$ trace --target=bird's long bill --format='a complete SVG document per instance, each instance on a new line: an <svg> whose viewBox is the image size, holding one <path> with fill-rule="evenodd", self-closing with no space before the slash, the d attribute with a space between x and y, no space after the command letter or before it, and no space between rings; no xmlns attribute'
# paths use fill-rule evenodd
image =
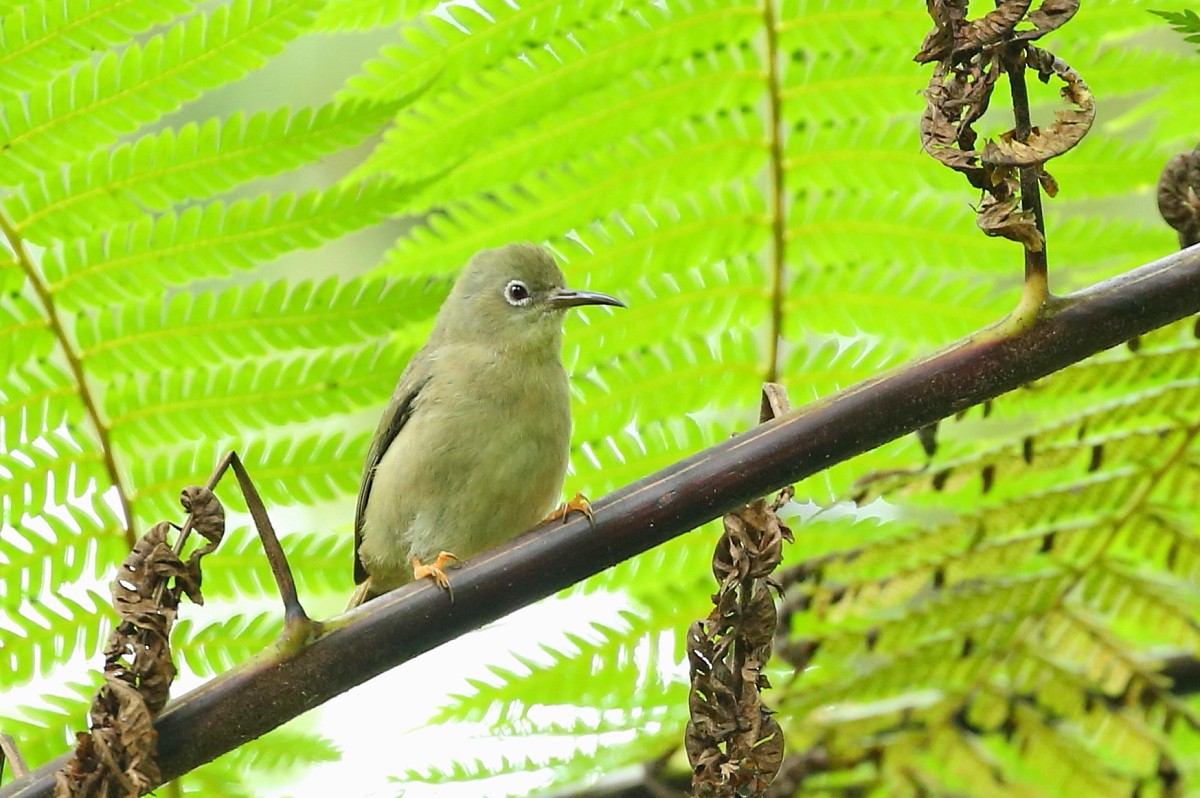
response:
<svg viewBox="0 0 1200 798"><path fill-rule="evenodd" d="M572 290L568 289L560 289L550 296L549 301L552 306L559 308L567 308L588 305L607 305L625 308L625 304L616 298L609 295L597 292Z"/></svg>

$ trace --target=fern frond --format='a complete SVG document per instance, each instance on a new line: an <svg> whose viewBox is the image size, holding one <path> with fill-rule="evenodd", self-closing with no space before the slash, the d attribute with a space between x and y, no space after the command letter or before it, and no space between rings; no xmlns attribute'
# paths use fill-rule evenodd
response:
<svg viewBox="0 0 1200 798"><path fill-rule="evenodd" d="M402 783L421 783L433 785L478 782L517 773L530 773L543 770L556 764L566 764L568 757L550 757L527 755L523 757L502 756L496 761L486 762L480 759L470 760L456 760L447 766L431 764L420 769L406 769L393 778ZM497 784L487 784L488 794L496 794ZM501 789L500 794L506 797L515 794Z"/></svg>
<svg viewBox="0 0 1200 798"><path fill-rule="evenodd" d="M36 445L26 445L0 452L0 500L4 501L7 512L16 520L25 513L38 514L51 504L66 505L76 500L92 479L101 485L105 479L101 453L90 446L86 448L59 427L40 437Z"/></svg>
<svg viewBox="0 0 1200 798"><path fill-rule="evenodd" d="M892 206L886 218L866 216L852 209L862 203L860 197L835 195L820 202L806 202L803 193L794 197L797 204L788 221L787 234L803 257L802 263L825 264L838 269L844 279L872 279L878 268L908 269L925 268L937 263L958 263L957 253L968 247L972 250L971 266L981 272L1011 273L1009 249L1000 242L981 238L975 230L973 212L960 196L917 195L901 206ZM845 265L865 262L880 263L875 269L850 272ZM939 219L937 230L929 231L928 219ZM881 264L880 252L886 253Z"/></svg>
<svg viewBox="0 0 1200 798"><path fill-rule="evenodd" d="M11 676L6 680L7 685L18 686L27 683L36 676L46 676L63 660L68 659L77 652L89 657L98 653L108 634L112 621L112 611L106 598L89 590L84 604L63 595L56 596L53 603L24 603L17 612L5 613L6 624L16 631L5 635L0 651L0 661Z"/></svg>
<svg viewBox="0 0 1200 798"><path fill-rule="evenodd" d="M668 136L681 119L694 119L752 106L761 91L763 77L759 67L744 62L755 58L748 48L719 51L641 71L599 88L588 112L570 105L539 120L537 126L501 139L453 168L453 180L441 181L414 200L440 203L467 198L481 192L528 181L531 175L569 169L573 160L588 160L622 142L634 143L653 137L657 130ZM410 157L410 144L401 138L383 142L373 156L376 167L363 166L364 173L371 168L403 170Z"/></svg>
<svg viewBox="0 0 1200 798"><path fill-rule="evenodd" d="M544 752L550 743L559 748L564 741L552 731L527 736L504 737L505 747L518 749L517 753L470 760L458 759L447 765L430 764L421 768L402 771L394 780L403 784L470 785L490 796L518 797L558 794L555 786L565 784L586 784L617 769L638 764L668 749L674 735L655 722L642 718L621 729L601 733L581 728L570 735L579 748L570 755L550 755ZM531 791L527 780L511 787L506 785L506 776L541 773L544 785ZM638 732L641 738L637 745L630 744L630 739Z"/></svg>
<svg viewBox="0 0 1200 798"><path fill-rule="evenodd" d="M698 337L682 337L613 358L606 367L590 372L580 387L586 410L575 422L576 441L596 441L613 432L615 421L636 417L641 425L665 422L678 417L681 408L700 407L708 402L712 411L722 408L744 408L744 396L761 380L763 356L757 336L737 326L708 341Z"/></svg>
<svg viewBox="0 0 1200 798"><path fill-rule="evenodd" d="M1200 605L1200 596L1193 586L1149 573L1140 573L1114 562L1098 561L1082 576L1078 591L1079 599L1091 611L1109 618L1113 629L1136 637L1141 645L1154 644L1174 646L1192 652L1200 652L1200 623L1196 620Z"/></svg>
<svg viewBox="0 0 1200 798"><path fill-rule="evenodd" d="M204 592L206 597L216 600L252 599L262 597L273 597L277 591L273 576L258 537L252 529L247 527L230 530L222 544L214 566L204 572ZM352 552L353 535L347 529L344 535L323 529L316 531L291 532L283 540L298 588L302 594L328 594L347 590L350 575L349 564L353 561Z"/></svg>
<svg viewBox="0 0 1200 798"><path fill-rule="evenodd" d="M1089 359L1056 373L1053 384L1056 391L1069 391L1073 394L1100 393L1104 394L1121 393L1126 389L1184 380L1200 371L1200 340L1193 337L1190 341L1149 351L1141 348L1133 357L1125 353Z"/></svg>
<svg viewBox="0 0 1200 798"><path fill-rule="evenodd" d="M207 766L199 768L174 783L179 785L179 792L184 796L194 796L198 798L206 798L213 795L220 795L224 798L254 798L261 793L242 783L241 773L234 775L229 769L211 763Z"/></svg>
<svg viewBox="0 0 1200 798"><path fill-rule="evenodd" d="M699 619L711 610L712 577L710 572L714 546L720 531L719 522L714 521L630 559L622 562L574 586L571 591L583 595L599 592L619 592L625 594L648 615L654 616L649 622L656 627L672 626L681 618Z"/></svg>
<svg viewBox="0 0 1200 798"><path fill-rule="evenodd" d="M314 28L321 31L366 31L398 24L411 19L424 12L432 10L438 5L438 0L331 0L323 4L314 24Z"/></svg>
<svg viewBox="0 0 1200 798"><path fill-rule="evenodd" d="M996 291L983 276L968 269L959 269L949 274L934 267L896 265L874 271L870 285L854 280L838 269L812 270L804 277L805 291L788 297L786 306L791 323L788 330L796 336L830 333L851 337L868 336L894 340L903 333L908 345L908 338L934 346L951 340L1000 316L1011 302L1010 298ZM866 377L873 364L865 363L858 369L849 371L844 384ZM929 321L914 330L911 322L915 317ZM813 257L806 241L802 257ZM805 369L796 368L796 373L808 379ZM812 363L808 368L821 368L826 363ZM819 380L817 385L829 385L828 380Z"/></svg>
<svg viewBox="0 0 1200 798"><path fill-rule="evenodd" d="M5 450L17 449L22 442L31 442L46 432L82 416L83 408L70 377L65 371L50 359L11 370L0 378L0 431Z"/></svg>
<svg viewBox="0 0 1200 798"><path fill-rule="evenodd" d="M120 533L122 525L100 492L86 497L72 497L69 503L57 505L30 506L27 517L13 517L23 525L5 530L0 542L0 563L4 563L4 575L0 580L0 606L7 617L17 612L22 601L50 594L85 577L94 578L104 576L129 552ZM49 546L55 547L56 555L51 563L45 556ZM76 481L73 489L83 490ZM43 588L52 588L52 592L43 593ZM33 518L41 518L38 525Z"/></svg>
<svg viewBox="0 0 1200 798"><path fill-rule="evenodd" d="M897 150L902 142L911 141L916 132L911 123L913 112L922 108L920 98L913 95L927 84L927 77L905 61L897 60L894 47L881 48L870 46L871 34L856 25L854 38L836 51L824 37L830 35L820 16L806 15L798 19L781 23L778 47L792 59L781 75L780 99L798 136L788 142L789 157L807 151L800 143L814 140L834 145L838 136L854 134L855 130L874 136L885 130L889 134L880 141L892 143L885 149ZM873 14L904 18L910 15L909 10L883 10L877 2ZM909 179L927 179L938 172L925 163L927 176L912 175ZM885 24L890 35L904 36L896 30L894 19ZM852 120L872 123L857 126ZM848 20L852 15L833 14ZM918 42L922 33L912 38Z"/></svg>
<svg viewBox="0 0 1200 798"><path fill-rule="evenodd" d="M670 419L642 424L614 432L611 426L600 440L575 439L571 455L574 471L588 474L587 488L597 494L609 492L698 451L729 430L730 423L728 419L698 413L693 416L676 416ZM743 417L748 418L751 413L743 412ZM734 422L732 426L748 426Z"/></svg>
<svg viewBox="0 0 1200 798"><path fill-rule="evenodd" d="M757 337L749 332L764 323L768 305L761 283L763 269L750 256L712 257L722 250L696 256L697 266L637 279L637 251L656 235L621 241L578 262L581 271L601 274L597 284L624 286L620 296L632 307L653 308L653 314L602 314L568 317L564 359L575 378L577 392L590 407L593 398L600 399L616 385L632 382L620 373L619 361L639 361L657 377L675 365L684 351L709 347L709 352L696 352L677 365L690 368L725 353L735 357L738 369L755 362L756 356L746 351ZM721 230L707 241L715 247L738 247L738 229L729 229L732 240L725 241ZM664 328L673 330L675 340L660 341ZM627 264L609 265L614 258L623 258L631 252ZM675 408L698 406L679 402Z"/></svg>
<svg viewBox="0 0 1200 798"><path fill-rule="evenodd" d="M1126 760L1135 772L1153 772L1157 759L1170 751L1167 733L1175 721L1169 719L1173 712L1162 713L1163 704L1173 701L1159 683L1161 679L1147 667L1144 672L1135 669L1124 690L1115 694L1105 694L1093 679L1085 659L1083 668L1076 662L1053 655L1041 646L1022 644L1013 651L1008 670L1014 693L1030 696L1048 717L1067 719L1090 744L1104 749L1100 756L1108 761ZM1002 725L1005 711L1001 708L993 717L988 729ZM974 707L970 707L968 716L975 722ZM1127 699L1133 696L1139 697L1136 702Z"/></svg>
<svg viewBox="0 0 1200 798"><path fill-rule="evenodd" d="M1103 402L1079 412L1077 407L1067 418L1055 419L1024 437L940 463L939 467L914 480L908 475L880 479L871 485L869 496L887 495L897 498L934 488L934 492L954 491L977 480L988 469L990 481L1001 489L1034 462L1041 468L1076 467L1081 473L1116 469L1123 465L1142 465L1160 453L1167 438L1179 443L1187 433L1180 427L1179 420L1192 409L1194 400L1200 395L1200 380L1189 377L1130 394L1120 399ZM1141 429L1125 430L1131 422L1141 425ZM1161 426L1150 426L1156 420Z"/></svg>
<svg viewBox="0 0 1200 798"><path fill-rule="evenodd" d="M484 68L536 47L553 36L590 22L612 8L611 4L595 0L565 4L552 0L534 0L519 7L494 0L484 0L471 6L449 6L441 14L423 14L419 24L408 26L400 31L404 46L387 45L380 52L380 57L365 64L363 73L347 81L347 93L367 97L393 97L407 94L423 86L455 85L466 76L472 76Z"/></svg>
<svg viewBox="0 0 1200 798"><path fill-rule="evenodd" d="M1018 703L1012 716L1016 726L1015 744L1022 751L1025 765L1050 777L1043 783L1059 794L1084 794L1096 796L1116 796L1129 794L1129 787L1124 781L1128 774L1122 771L1117 763L1102 760L1086 748L1082 740L1072 734L1065 734L1059 725L1050 726L1036 711Z"/></svg>
<svg viewBox="0 0 1200 798"><path fill-rule="evenodd" d="M844 617L836 605L827 613L820 607L803 622L812 625L800 633L821 632L821 643L813 662L822 666L805 679L804 692L790 697L811 710L810 702L824 703L850 698L861 701L885 698L902 683L915 690L920 685L938 686L970 683L987 664L987 656L1002 656L1027 618L1043 615L1058 602L1071 577L1051 568L1040 572L1017 577L957 585L948 591L926 591L903 607L867 616ZM913 681L918 663L922 663L920 682Z"/></svg>
<svg viewBox="0 0 1200 798"><path fill-rule="evenodd" d="M488 197L451 204L444 216L431 218L428 226L415 229L411 237L403 240L387 255L381 268L391 274L445 274L457 269L478 250L516 239L539 241L608 216L615 208L629 212L642 203L642 197L660 195L664 186L671 186L674 200L683 202L690 192L701 192L706 186L727 184L746 176L758 167L765 145L757 119L748 114L735 119L721 118L682 125L671 137L664 135L636 146L632 144L616 148L569 173L543 175L537 182L501 191ZM723 155L711 172L699 173L694 164L719 152Z"/></svg>
<svg viewBox="0 0 1200 798"><path fill-rule="evenodd" d="M215 763L231 768L234 774L243 774L252 767L257 772L264 772L278 777L304 765L338 761L342 752L332 741L312 731L306 731L296 723L289 723L239 747L218 759Z"/></svg>
<svg viewBox="0 0 1200 798"><path fill-rule="evenodd" d="M827 50L834 54L848 50L875 50L882 47L899 49L897 44L918 41L931 28L928 15L919 8L882 4L873 0L786 0L779 5L780 21L777 26L780 42L795 42L794 46L806 44L816 49Z"/></svg>
<svg viewBox="0 0 1200 798"><path fill-rule="evenodd" d="M13 180L27 180L75 159L81 140L102 148L214 87L232 81L258 67L311 24L318 0L234 0L208 14L194 16L141 44L131 44L119 54L113 53L32 89L27 98L12 98L0 106L0 165Z"/></svg>
<svg viewBox="0 0 1200 798"><path fill-rule="evenodd" d="M200 440L210 435L213 427L232 435L345 414L372 404L385 402L394 387L379 374L398 374L422 341L414 340L402 345L325 349L312 356L237 362L201 371L188 369L168 371L158 380L118 379L105 396L105 408L115 444L133 450L153 449L184 440ZM197 417L206 419L203 426L195 424Z"/></svg>
<svg viewBox="0 0 1200 798"><path fill-rule="evenodd" d="M594 623L590 633L594 640L568 634L568 648L557 650L542 645L541 651L550 661L546 663L514 655L515 667L490 664L486 679L469 679L473 694L451 696L451 703L439 710L430 721L435 723L480 721L495 713L507 723L517 723L526 717L533 696L540 705L588 707L593 710L619 709L630 704L642 705L643 700L656 704L682 706L667 696L681 699L688 689L681 681L668 678L656 669L646 671L639 660L644 657L656 664L662 630L650 628L642 617L622 611L619 628ZM593 678L599 673L604 675L603 681Z"/></svg>
<svg viewBox="0 0 1200 798"><path fill-rule="evenodd" d="M54 338L40 309L22 295L10 295L0 298L0 363L0 373L6 373L10 370L21 367L30 361L44 359L54 347Z"/></svg>
<svg viewBox="0 0 1200 798"><path fill-rule="evenodd" d="M549 42L546 47L525 51L520 59L464 80L453 92L431 92L403 113L386 135L378 153L357 170L356 176L383 172L419 176L437 174L468 156L488 149L493 140L517 135L527 126L597 88L638 69L678 59L751 36L761 14L756 7L732 5L711 0L698 0L690 7L646 6L643 14L622 10L605 18L592 28L582 28ZM372 96L351 90L349 96Z"/></svg>
<svg viewBox="0 0 1200 798"><path fill-rule="evenodd" d="M1062 482L1049 491L1023 493L999 503L979 502L973 512L965 512L948 521L928 524L914 532L903 524L863 548L851 548L809 560L806 567L821 575L814 597L838 595L838 601L854 602L868 583L887 583L886 594L899 601L893 579L912 584L937 581L946 584L975 579L1041 558L1082 565L1095 555L1094 542L1107 540L1106 557L1135 556L1185 580L1197 569L1200 537L1168 521L1162 508L1144 508L1122 526L1121 521L1146 483L1143 473L1129 469ZM1200 488L1200 477L1193 476L1190 484L1178 486L1184 490ZM869 602L883 599L872 592Z"/></svg>
<svg viewBox="0 0 1200 798"><path fill-rule="evenodd" d="M82 580L102 577L129 552L121 536L110 532L121 528L115 523L103 527L78 513L72 513L74 524L59 524L52 527L51 538L44 537L28 529L21 532L6 530L4 538L0 540L0 611L7 617L18 611L22 602L32 596L41 596ZM55 556L46 556L52 546Z"/></svg>
<svg viewBox="0 0 1200 798"><path fill-rule="evenodd" d="M363 459L368 448L369 430L336 430L322 434L279 429L268 435L232 439L210 438L201 445L173 448L150 453L131 464L131 484L136 487L131 493L141 518L154 519L179 515L177 497L182 489L197 482L198 478L208 474L229 448L236 445L265 502L288 506L344 497L357 490ZM243 511L244 502L238 492L222 496L227 507Z"/></svg>
<svg viewBox="0 0 1200 798"><path fill-rule="evenodd" d="M251 616L236 614L211 624L201 626L189 618L180 619L172 633L172 648L176 661L186 666L196 676L208 677L229 669L252 656L270 648L277 640L283 628L282 616L276 611L267 611Z"/></svg>
<svg viewBox="0 0 1200 798"><path fill-rule="evenodd" d="M0 33L0 71L6 76L0 87L0 99L45 84L74 64L91 58L94 53L104 51L191 9L195 0L168 0L164 2L146 3L135 0L82 0L81 2L59 3L30 2L17 4L5 13L3 29Z"/></svg>
<svg viewBox="0 0 1200 798"><path fill-rule="evenodd" d="M0 728L19 742L21 752L28 764L36 766L51 760L75 742L75 732L85 723L90 705L102 680L100 670L88 671L85 682L65 681L55 685L56 692L41 695L37 702L24 703L17 711L7 712L0 719Z"/></svg>
<svg viewBox="0 0 1200 798"><path fill-rule="evenodd" d="M77 309L112 300L137 300L161 293L162 287L208 277L225 276L237 270L245 270L291 250L314 247L329 239L383 221L409 191L408 187L383 181L341 188L275 196L265 194L227 204L220 201L148 218L114 230L102 237L76 240L49 250L42 266L55 298L64 308ZM128 280L128 274L138 274L137 281Z"/></svg>
<svg viewBox="0 0 1200 798"><path fill-rule="evenodd" d="M384 338L388 331L427 324L450 288L447 280L410 281L370 278L344 281L332 277L320 282L257 282L216 292L178 293L167 303L155 300L103 308L94 316L81 316L75 331L80 345L80 354L91 372L107 380L133 369L157 370L174 367L185 357L197 363L259 358L267 354L309 351L323 346L336 347Z"/></svg>
<svg viewBox="0 0 1200 798"><path fill-rule="evenodd" d="M151 134L109 150L96 150L86 159L73 162L64 171L52 171L17 187L3 202L18 231L36 241L84 236L97 228L136 221L147 211L164 212L185 201L210 198L255 179L284 172L362 142L392 116L401 102L329 104L316 109L306 108L293 112L286 107L247 116L239 112L225 119L214 118Z"/></svg>

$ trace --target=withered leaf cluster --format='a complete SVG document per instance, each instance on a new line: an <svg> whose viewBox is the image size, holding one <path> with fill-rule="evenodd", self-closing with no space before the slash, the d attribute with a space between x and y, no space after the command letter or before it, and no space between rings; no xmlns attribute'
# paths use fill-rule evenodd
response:
<svg viewBox="0 0 1200 798"><path fill-rule="evenodd" d="M111 587L113 606L120 618L105 648L104 682L93 701L89 714L89 731L78 733L76 748L67 764L56 775L55 798L135 798L162 781L156 761L157 734L151 722L167 701L176 670L171 657L169 637L182 595L202 605L200 559L217 547L225 531L224 509L210 490L198 486L184 489L180 502L191 515L181 533L181 540L192 529L208 541L195 549L185 562L168 542L172 525L164 521L151 528L137 543L121 565Z"/></svg>
<svg viewBox="0 0 1200 798"><path fill-rule="evenodd" d="M1200 144L1192 152L1177 155L1168 162L1160 177L1157 196L1159 211L1165 221L1178 232L1181 249L1200 243Z"/></svg>
<svg viewBox="0 0 1200 798"><path fill-rule="evenodd" d="M690 717L685 736L685 746L693 772L693 795L708 798L762 795L778 771L783 758L784 746L782 731L761 700L761 691L770 686L763 670L770 656L776 621L776 611L769 576L781 561L783 541L792 541L792 534L775 513L793 494L788 487L770 504L761 499L723 517L724 529L714 554L713 571L719 586L711 615L689 627L687 646L691 674Z"/></svg>
<svg viewBox="0 0 1200 798"><path fill-rule="evenodd" d="M984 233L1021 242L1030 252L1042 251L1045 242L1031 214L1021 206L1019 168L1035 168L1041 187L1052 197L1058 188L1044 168L1045 162L1073 148L1089 130L1095 115L1094 97L1086 84L1071 67L1055 55L1030 43L1067 22L1078 10L1079 0L1046 0L1031 12L1032 0L1000 0L995 10L976 20L967 19L967 0L927 0L927 9L936 26L926 38L915 60L921 63L937 62L926 93L927 106L920 125L923 148L940 162L964 174L972 185L984 192L977 221ZM987 110L997 81L1003 74L1022 75L1026 67L1033 69L1044 84L1054 77L1063 82L1062 97L1069 107L1056 113L1056 120L1044 130L1033 125L1027 135L1018 136L1014 128L980 147L974 125Z"/></svg>

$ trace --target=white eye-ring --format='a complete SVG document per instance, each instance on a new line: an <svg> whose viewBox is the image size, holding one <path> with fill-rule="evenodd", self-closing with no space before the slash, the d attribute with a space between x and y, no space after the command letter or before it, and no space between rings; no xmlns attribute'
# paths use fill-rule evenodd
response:
<svg viewBox="0 0 1200 798"><path fill-rule="evenodd" d="M510 280L504 290L504 295L506 300L510 305L518 307L528 305L531 300L531 295L525 283L519 280Z"/></svg>

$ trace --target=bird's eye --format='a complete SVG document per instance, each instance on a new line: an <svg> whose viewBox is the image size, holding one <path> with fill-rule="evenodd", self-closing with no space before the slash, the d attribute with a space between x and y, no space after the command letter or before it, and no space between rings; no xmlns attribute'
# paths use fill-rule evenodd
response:
<svg viewBox="0 0 1200 798"><path fill-rule="evenodd" d="M522 306L528 304L531 296L529 290L525 284L518 280L512 280L505 286L505 297L509 304L515 306Z"/></svg>

